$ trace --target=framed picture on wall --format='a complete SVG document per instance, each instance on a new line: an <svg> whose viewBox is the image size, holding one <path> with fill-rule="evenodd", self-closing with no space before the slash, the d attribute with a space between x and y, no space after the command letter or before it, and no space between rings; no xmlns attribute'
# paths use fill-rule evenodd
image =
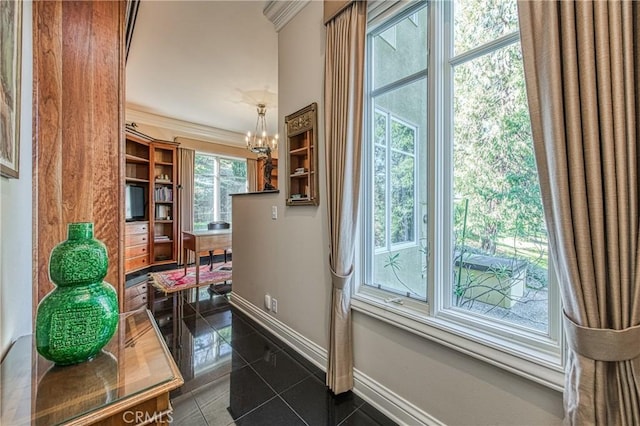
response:
<svg viewBox="0 0 640 426"><path fill-rule="evenodd" d="M22 1L0 0L0 118L0 172L3 177L19 178L20 111L21 83L21 49L22 27Z"/></svg>

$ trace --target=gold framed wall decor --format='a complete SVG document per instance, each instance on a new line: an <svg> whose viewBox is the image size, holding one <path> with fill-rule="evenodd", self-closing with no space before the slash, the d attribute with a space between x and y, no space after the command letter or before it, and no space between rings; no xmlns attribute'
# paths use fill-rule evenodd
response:
<svg viewBox="0 0 640 426"><path fill-rule="evenodd" d="M21 50L22 28L22 1L0 0L0 91L0 174L5 177L19 178L20 125L21 69L22 54Z"/></svg>
<svg viewBox="0 0 640 426"><path fill-rule="evenodd" d="M314 102L306 107L285 117L285 123L287 147L286 155L287 163L286 167L287 195L286 203L288 206L319 205L318 182L317 121L317 103Z"/></svg>

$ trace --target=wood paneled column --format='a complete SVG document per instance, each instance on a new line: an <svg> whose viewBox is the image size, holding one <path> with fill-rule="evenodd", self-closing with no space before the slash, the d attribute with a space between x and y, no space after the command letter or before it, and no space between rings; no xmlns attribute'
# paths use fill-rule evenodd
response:
<svg viewBox="0 0 640 426"><path fill-rule="evenodd" d="M121 308L124 291L123 256L123 203L124 55L124 23L125 5L123 1L83 1L54 0L33 2L33 92L33 175L34 222L33 226L34 312L37 304L53 287L48 276L49 256L54 246L66 238L67 223L83 221L94 223L95 237L106 243L109 259L108 276L104 279L117 289Z"/></svg>

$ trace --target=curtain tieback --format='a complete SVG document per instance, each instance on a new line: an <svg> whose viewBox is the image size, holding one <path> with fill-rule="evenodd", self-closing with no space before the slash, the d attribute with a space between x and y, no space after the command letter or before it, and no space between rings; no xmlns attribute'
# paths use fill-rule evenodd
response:
<svg viewBox="0 0 640 426"><path fill-rule="evenodd" d="M349 271L346 275L341 275L337 274L333 268L334 267L330 267L330 270L332 278L332 282L333 288L341 290L343 290L347 282L352 275L353 273L353 265L352 265Z"/></svg>
<svg viewBox="0 0 640 426"><path fill-rule="evenodd" d="M563 311L565 329L569 346L573 351L580 355L590 359L600 361L617 362L634 359L640 356L640 325L634 326L621 330L594 328L585 327L577 324Z"/></svg>

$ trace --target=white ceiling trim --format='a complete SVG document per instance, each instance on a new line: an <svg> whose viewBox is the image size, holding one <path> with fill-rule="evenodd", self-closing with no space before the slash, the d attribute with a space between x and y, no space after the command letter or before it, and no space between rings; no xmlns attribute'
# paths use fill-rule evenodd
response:
<svg viewBox="0 0 640 426"><path fill-rule="evenodd" d="M273 0L269 0L263 11L264 15L273 23L276 31L280 31L292 18L308 4L312 0L295 0L291 1Z"/></svg>
<svg viewBox="0 0 640 426"><path fill-rule="evenodd" d="M176 136L181 136L193 138L196 137L201 140L216 142L225 142L237 145L245 145L245 135L240 133L230 131L209 126L203 125L150 113L127 108L125 113L126 117L126 122L134 122L156 127L167 129L175 132Z"/></svg>

